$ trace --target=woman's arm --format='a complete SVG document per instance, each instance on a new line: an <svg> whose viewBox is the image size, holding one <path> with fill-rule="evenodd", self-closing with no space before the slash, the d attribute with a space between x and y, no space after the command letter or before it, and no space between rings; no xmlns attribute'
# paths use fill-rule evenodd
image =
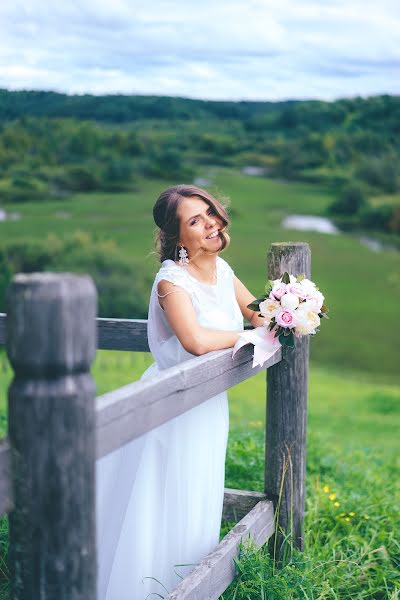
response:
<svg viewBox="0 0 400 600"><path fill-rule="evenodd" d="M159 303L164 310L168 321L172 329L182 345L187 351L195 355L201 355L211 351L216 350L233 347L236 342L239 338L238 332L209 329L204 328L199 325L196 314L194 310L190 296L188 292L166 280L161 280L158 285Z"/></svg>
<svg viewBox="0 0 400 600"><path fill-rule="evenodd" d="M234 276L234 285L236 297L238 303L240 308L243 315L254 327L258 327L263 325L265 320L264 318L258 316L259 313L253 311L246 307L256 298L236 276Z"/></svg>

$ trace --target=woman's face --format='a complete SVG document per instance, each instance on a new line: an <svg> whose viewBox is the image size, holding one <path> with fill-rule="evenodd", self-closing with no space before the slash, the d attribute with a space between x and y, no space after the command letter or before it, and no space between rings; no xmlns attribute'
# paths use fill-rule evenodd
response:
<svg viewBox="0 0 400 600"><path fill-rule="evenodd" d="M222 244L222 240L218 232L222 228L223 224L221 220L212 207L199 197L195 196L189 198L185 198L178 207L177 213L180 224L180 238L179 243L187 248L189 254L189 258L194 255L201 249L211 252L218 252Z"/></svg>

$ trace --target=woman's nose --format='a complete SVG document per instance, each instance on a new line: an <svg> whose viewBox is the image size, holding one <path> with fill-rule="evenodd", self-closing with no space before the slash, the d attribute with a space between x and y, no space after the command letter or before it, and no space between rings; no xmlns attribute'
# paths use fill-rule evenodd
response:
<svg viewBox="0 0 400 600"><path fill-rule="evenodd" d="M216 224L216 220L215 217L211 216L207 216L207 225L208 227L213 226Z"/></svg>

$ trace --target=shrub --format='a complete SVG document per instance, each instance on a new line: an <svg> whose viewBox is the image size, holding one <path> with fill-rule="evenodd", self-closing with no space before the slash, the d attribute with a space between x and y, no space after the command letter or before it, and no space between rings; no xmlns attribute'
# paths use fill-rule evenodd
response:
<svg viewBox="0 0 400 600"><path fill-rule="evenodd" d="M64 170L66 171L60 175L55 179L55 183L62 188L73 191L92 191L101 189L101 183L95 172L93 172L93 168L89 168L85 166L72 166Z"/></svg>
<svg viewBox="0 0 400 600"><path fill-rule="evenodd" d="M104 317L127 318L146 318L149 292L151 282L141 263L134 263L121 254L112 241L95 241L87 233L79 231L63 239L50 234L45 241L11 242L0 246L0 312L5 312L5 291L10 282L12 275L19 272L35 272L50 271L84 273L92 276L98 290L98 315Z"/></svg>
<svg viewBox="0 0 400 600"><path fill-rule="evenodd" d="M344 187L338 198L331 203L328 208L328 212L333 215L356 215L367 203L363 189L358 183L352 183Z"/></svg>
<svg viewBox="0 0 400 600"><path fill-rule="evenodd" d="M392 206L388 205L383 205L376 207L364 207L360 212L360 223L364 228L375 230L390 231L390 225L394 210Z"/></svg>
<svg viewBox="0 0 400 600"><path fill-rule="evenodd" d="M394 193L400 189L400 181L399 172L400 162L393 157L388 155L383 157L376 157L365 160L362 162L356 171L356 176L367 183L371 186L380 190L386 193Z"/></svg>

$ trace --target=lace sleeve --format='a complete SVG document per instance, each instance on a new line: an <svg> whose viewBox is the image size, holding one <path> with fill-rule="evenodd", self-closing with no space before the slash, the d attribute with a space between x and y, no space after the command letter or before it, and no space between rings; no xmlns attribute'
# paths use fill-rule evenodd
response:
<svg viewBox="0 0 400 600"><path fill-rule="evenodd" d="M219 270L223 278L230 279L232 280L234 277L234 272L232 268L224 259L219 256L218 256L217 260L219 264Z"/></svg>
<svg viewBox="0 0 400 600"><path fill-rule="evenodd" d="M170 265L163 266L160 270L157 275L156 284L157 296L158 294L158 283L163 280L168 281L182 290L188 293L191 297L193 302L194 291L193 286L190 280L182 269L182 268L175 264L171 261L172 264Z"/></svg>

